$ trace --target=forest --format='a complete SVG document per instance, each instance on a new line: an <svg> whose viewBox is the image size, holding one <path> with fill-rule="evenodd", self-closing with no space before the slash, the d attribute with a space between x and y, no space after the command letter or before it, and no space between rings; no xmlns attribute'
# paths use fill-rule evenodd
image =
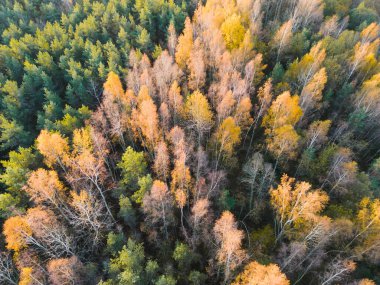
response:
<svg viewBox="0 0 380 285"><path fill-rule="evenodd" d="M328 285L332 284L377 285L380 281L380 0L0 0L0 285L199 285L208 284L237 285Z"/></svg>

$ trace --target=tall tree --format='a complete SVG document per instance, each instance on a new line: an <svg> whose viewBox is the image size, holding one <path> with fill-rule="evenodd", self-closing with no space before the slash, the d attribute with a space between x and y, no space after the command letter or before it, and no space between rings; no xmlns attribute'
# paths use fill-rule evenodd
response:
<svg viewBox="0 0 380 285"><path fill-rule="evenodd" d="M221 216L215 223L213 230L218 247L217 252L217 259L219 264L223 267L224 273L224 283L227 283L231 276L231 270L232 270L241 264L246 257L246 252L241 248L244 235L243 236L243 231L239 230L235 218L231 212L225 210Z"/></svg>

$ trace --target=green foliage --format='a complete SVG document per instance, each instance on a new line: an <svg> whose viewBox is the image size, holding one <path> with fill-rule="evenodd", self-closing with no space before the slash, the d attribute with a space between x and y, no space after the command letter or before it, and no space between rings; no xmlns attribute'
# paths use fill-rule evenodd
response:
<svg viewBox="0 0 380 285"><path fill-rule="evenodd" d="M283 77L285 73L285 71L283 67L280 62L277 62L272 71L271 76L274 84L276 84L282 81Z"/></svg>
<svg viewBox="0 0 380 285"><path fill-rule="evenodd" d="M176 283L176 281L174 277L170 275L161 275L157 281L156 280L155 285L175 285Z"/></svg>
<svg viewBox="0 0 380 285"><path fill-rule="evenodd" d="M138 243L131 239L128 239L127 245L124 245L122 249L117 256L111 259L108 271L112 279L109 280L102 284L127 284L125 285L134 284L140 285L147 284L154 284L155 280L156 272L158 268L156 262L152 261L147 261L146 263L143 245L140 243Z"/></svg>
<svg viewBox="0 0 380 285"><path fill-rule="evenodd" d="M188 280L191 285L200 285L205 284L207 277L205 274L198 271L191 271L189 275Z"/></svg>
<svg viewBox="0 0 380 285"><path fill-rule="evenodd" d="M178 242L177 244L176 242L176 246L173 253L173 258L177 263L181 273L187 272L190 266L193 261L194 257L192 252L188 245L183 243Z"/></svg>
<svg viewBox="0 0 380 285"><path fill-rule="evenodd" d="M142 202L146 192L149 191L153 183L153 181L150 174L148 174L138 179L138 183L139 187L137 191L133 193L132 197L131 195L132 200L138 204L142 204Z"/></svg>
<svg viewBox="0 0 380 285"><path fill-rule="evenodd" d="M32 148L25 148L21 147L16 151L9 151L9 160L0 161L5 169L4 173L0 174L0 181L7 186L7 190L17 195L20 195L22 188L25 184L27 180L28 176L27 174L37 165L37 156L33 153Z"/></svg>
<svg viewBox="0 0 380 285"><path fill-rule="evenodd" d="M263 227L263 228L256 230L252 232L250 237L253 243L252 246L252 251L256 254L264 254L269 255L271 250L275 244L275 236L273 227L269 224L268 224Z"/></svg>
<svg viewBox="0 0 380 285"><path fill-rule="evenodd" d="M121 195L119 199L119 203L120 209L118 215L128 226L132 228L135 226L136 222L135 211L129 198L122 195Z"/></svg>
<svg viewBox="0 0 380 285"><path fill-rule="evenodd" d="M327 16L331 16L336 14L340 17L342 17L348 14L349 11L352 4L352 0L324 0L325 5L324 8L324 15Z"/></svg>
<svg viewBox="0 0 380 285"><path fill-rule="evenodd" d="M106 251L108 252L113 256L114 256L121 251L126 241L126 239L123 233L119 233L111 232L107 234L107 240Z"/></svg>
<svg viewBox="0 0 380 285"><path fill-rule="evenodd" d="M232 196L231 195L229 190L227 189L223 189L221 193L220 197L218 201L218 204L221 210L232 210L234 207L236 202L234 197Z"/></svg>
<svg viewBox="0 0 380 285"><path fill-rule="evenodd" d="M19 124L13 120L7 120L4 116L0 114L0 149L5 150L14 149L19 146L25 146L29 145L31 141L31 137L29 133L24 130L23 126Z"/></svg>
<svg viewBox="0 0 380 285"><path fill-rule="evenodd" d="M378 22L379 20L379 16L375 10L366 6L365 2L361 2L358 6L357 8L353 9L350 13L350 18L349 27L353 29L358 29L358 27L362 27L362 25L366 26L372 23L373 22Z"/></svg>
<svg viewBox="0 0 380 285"><path fill-rule="evenodd" d="M136 190L139 179L145 175L147 171L147 164L144 157L144 153L135 151L129 146L123 154L121 162L118 163L118 166L121 170L122 178L121 183L126 186L130 190Z"/></svg>
<svg viewBox="0 0 380 285"><path fill-rule="evenodd" d="M4 194L0 194L0 216L3 218L7 218L12 215L12 213L16 206L19 202L19 200L8 193L2 193Z"/></svg>

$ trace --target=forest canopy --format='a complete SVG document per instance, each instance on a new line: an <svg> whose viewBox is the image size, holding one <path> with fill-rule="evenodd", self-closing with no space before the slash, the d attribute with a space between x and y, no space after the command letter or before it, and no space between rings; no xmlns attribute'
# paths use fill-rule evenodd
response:
<svg viewBox="0 0 380 285"><path fill-rule="evenodd" d="M128 284L154 285L209 284L254 285L327 284L380 285L380 2L376 0L98 0L3 0L0 9L0 221L0 284L40 285L91 284L105 285Z"/></svg>

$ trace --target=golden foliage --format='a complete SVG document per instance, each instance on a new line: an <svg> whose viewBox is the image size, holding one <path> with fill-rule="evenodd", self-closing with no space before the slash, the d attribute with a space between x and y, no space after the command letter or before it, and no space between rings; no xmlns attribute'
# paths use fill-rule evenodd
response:
<svg viewBox="0 0 380 285"><path fill-rule="evenodd" d="M59 180L57 172L52 170L49 171L41 168L31 173L26 186L24 188L25 190L35 203L39 204L45 202L49 202L56 206L60 200L64 197L64 186Z"/></svg>
<svg viewBox="0 0 380 285"><path fill-rule="evenodd" d="M7 248L15 251L19 251L27 246L26 241L26 237L31 235L32 231L25 219L19 216L15 216L7 219L4 224L3 228L3 232L7 244Z"/></svg>
<svg viewBox="0 0 380 285"><path fill-rule="evenodd" d="M42 130L36 141L39 152L44 156L44 160L47 166L51 167L57 163L62 167L67 156L68 150L69 152L69 147L67 139L62 137L58 132L49 132L45 130Z"/></svg>
<svg viewBox="0 0 380 285"><path fill-rule="evenodd" d="M180 35L178 39L178 43L176 49L175 59L179 67L183 69L185 68L188 61L190 57L191 50L193 45L193 29L192 24L189 17L187 17L185 21L185 27L182 35Z"/></svg>
<svg viewBox="0 0 380 285"><path fill-rule="evenodd" d="M112 71L108 74L108 76L106 81L104 84L104 91L103 91L106 96L110 96L115 99L117 99L123 97L124 93L124 91L119 76Z"/></svg>
<svg viewBox="0 0 380 285"><path fill-rule="evenodd" d="M245 267L243 272L238 275L232 285L289 285L290 283L285 274L282 273L278 265L274 264L263 265L255 261L252 261Z"/></svg>

